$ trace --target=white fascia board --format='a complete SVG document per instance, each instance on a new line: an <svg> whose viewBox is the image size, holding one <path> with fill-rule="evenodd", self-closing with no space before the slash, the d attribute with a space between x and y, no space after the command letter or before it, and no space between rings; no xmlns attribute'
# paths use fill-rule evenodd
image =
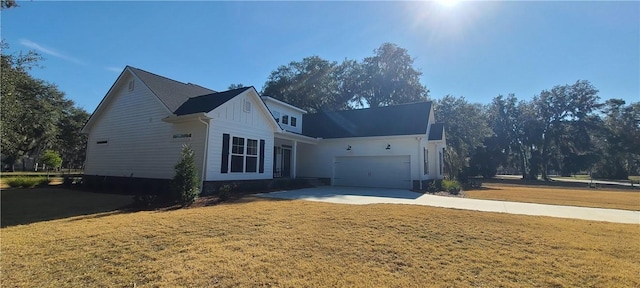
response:
<svg viewBox="0 0 640 288"><path fill-rule="evenodd" d="M318 142L322 139L320 138L315 138L298 134L296 133L292 133L285 130L281 130L283 131L277 132L275 133L274 137L277 138L289 140L293 141L297 141L308 144L318 144Z"/></svg>
<svg viewBox="0 0 640 288"><path fill-rule="evenodd" d="M326 139L322 138L322 141L331 142L337 142L350 141L348 140L355 141L364 141L362 140L371 141L379 140L398 139L402 139L422 137L423 140L426 136L425 134L416 134L414 135L399 135L381 136L359 137L337 138L330 138Z"/></svg>
<svg viewBox="0 0 640 288"><path fill-rule="evenodd" d="M273 102L284 106L295 110L299 112L304 114L309 113L305 110L300 108L284 102L268 96L261 96L262 100L266 102Z"/></svg>

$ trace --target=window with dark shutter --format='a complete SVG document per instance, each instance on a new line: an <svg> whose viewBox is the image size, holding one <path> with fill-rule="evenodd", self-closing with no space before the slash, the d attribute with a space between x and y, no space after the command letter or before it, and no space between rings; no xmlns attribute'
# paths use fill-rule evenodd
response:
<svg viewBox="0 0 640 288"><path fill-rule="evenodd" d="M223 134L223 142L221 168L221 173L228 173L229 159L229 149L230 135L228 134Z"/></svg>
<svg viewBox="0 0 640 288"><path fill-rule="evenodd" d="M264 173L265 159L265 140L260 140L259 155L259 173Z"/></svg>

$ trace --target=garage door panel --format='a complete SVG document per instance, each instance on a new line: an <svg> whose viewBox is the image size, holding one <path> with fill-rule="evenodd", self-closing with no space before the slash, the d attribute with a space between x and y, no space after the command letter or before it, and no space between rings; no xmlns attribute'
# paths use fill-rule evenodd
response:
<svg viewBox="0 0 640 288"><path fill-rule="evenodd" d="M341 186L381 187L384 188L411 188L410 171L410 159L408 155L403 156L371 156L349 157L336 157L334 169L334 185Z"/></svg>

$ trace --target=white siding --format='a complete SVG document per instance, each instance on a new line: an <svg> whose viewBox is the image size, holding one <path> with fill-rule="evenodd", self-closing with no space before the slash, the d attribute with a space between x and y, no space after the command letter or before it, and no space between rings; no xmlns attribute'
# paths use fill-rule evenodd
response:
<svg viewBox="0 0 640 288"><path fill-rule="evenodd" d="M181 147L184 143L189 143L195 151L196 163L200 174L204 149L205 128L204 124L197 122L185 124L172 124L161 121L172 114L143 83L135 81L133 91L128 91L128 81L134 78L129 75L124 76L114 88L102 104L101 111L89 131L85 175L96 175L170 179L174 174L173 168L179 158ZM191 138L173 139L173 134L187 134L191 134ZM109 141L105 144L97 144L96 141Z"/></svg>
<svg viewBox="0 0 640 288"><path fill-rule="evenodd" d="M411 177L414 181L419 179L418 165L419 153L420 145L415 136L409 136L405 137L391 137L387 138L371 137L356 138L334 139L322 139L318 145L299 145L298 150L298 176L303 177L332 177L333 173L333 165L335 157L348 156L409 156L411 163ZM391 145L389 150L386 149L387 145ZM348 146L351 146L351 150L347 150Z"/></svg>
<svg viewBox="0 0 640 288"><path fill-rule="evenodd" d="M279 123L282 129L293 132L301 134L303 122L302 121L302 113L298 110L286 106L271 100L267 100L265 103L274 116L279 119ZM288 119L287 124L283 123L283 116L287 115ZM292 126L292 117L296 117L296 126Z"/></svg>
<svg viewBox="0 0 640 288"><path fill-rule="evenodd" d="M269 118L271 116L267 110L261 108L262 102L252 90L248 90L208 113L208 116L212 118L210 126L208 158L207 169L207 181L234 180L271 179L273 176L273 163L274 129ZM265 140L264 173L253 172L247 173L221 173L223 134L227 133L232 137L241 137L246 139ZM252 101L252 108L250 112L243 111L243 101L246 100Z"/></svg>

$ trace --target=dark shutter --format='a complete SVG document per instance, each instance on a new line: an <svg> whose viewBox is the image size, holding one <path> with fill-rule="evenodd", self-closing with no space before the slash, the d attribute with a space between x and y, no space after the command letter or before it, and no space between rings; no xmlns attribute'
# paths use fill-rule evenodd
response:
<svg viewBox="0 0 640 288"><path fill-rule="evenodd" d="M265 155L265 140L260 140L259 155L259 173L264 173Z"/></svg>
<svg viewBox="0 0 640 288"><path fill-rule="evenodd" d="M230 135L228 134L223 134L222 156L221 167L221 173L228 173L229 155L229 151Z"/></svg>

